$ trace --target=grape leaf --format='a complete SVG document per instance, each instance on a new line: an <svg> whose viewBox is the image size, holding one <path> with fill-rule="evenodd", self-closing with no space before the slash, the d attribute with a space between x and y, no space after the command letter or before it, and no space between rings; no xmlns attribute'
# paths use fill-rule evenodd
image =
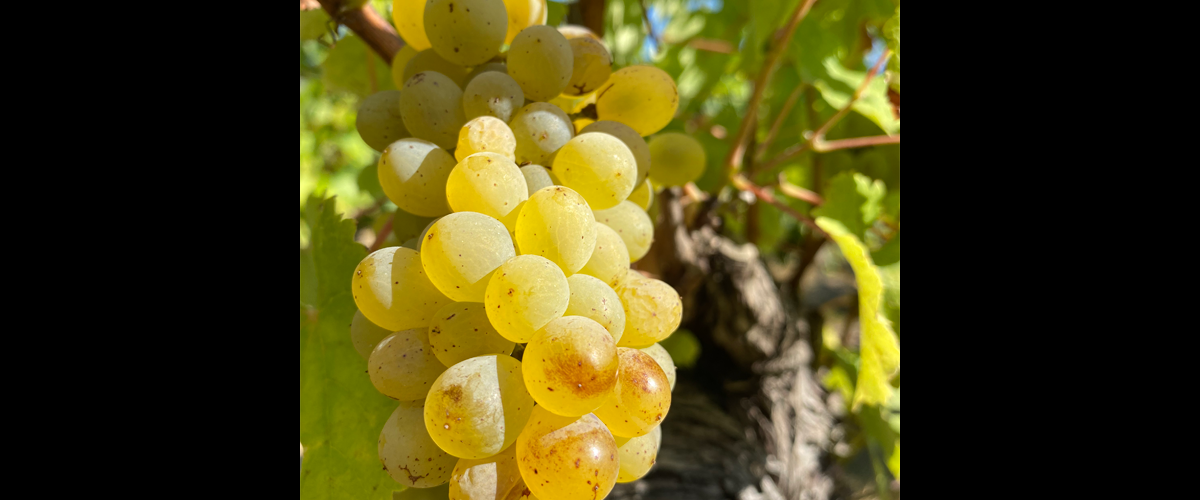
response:
<svg viewBox="0 0 1200 500"><path fill-rule="evenodd" d="M861 364L857 378L853 406L856 410L861 404L881 404L888 401L892 394L893 389L888 380L899 369L900 355L898 341L889 322L880 311L883 292L882 280L879 272L872 262L866 247L842 222L826 217L819 217L815 220L820 227L830 234L853 269L858 286L860 308L859 312L861 328L860 339L860 352Z"/></svg>
<svg viewBox="0 0 1200 500"><path fill-rule="evenodd" d="M329 19L328 15L319 7L313 10L302 10L299 12L300 18L300 40L313 40L318 38L328 32L327 23Z"/></svg>
<svg viewBox="0 0 1200 500"><path fill-rule="evenodd" d="M342 499L388 498L397 485L382 469L377 456L377 440L383 424L395 407L395 402L377 393L365 372L365 364L351 344L348 328L356 309L350 290L352 271L366 254L365 248L354 241L355 223L335 212L334 198L323 199L309 198L305 208L305 215L312 229L311 248L317 283L317 308L308 315L301 314L300 339L300 439L305 448L300 480L300 498L313 500Z"/></svg>
<svg viewBox="0 0 1200 500"><path fill-rule="evenodd" d="M348 33L337 41L322 64L323 72L322 82L329 88L355 93L362 97L368 96L375 92L396 89L392 80L391 71L387 63L358 37ZM373 74L375 78L375 84L370 80Z"/></svg>
<svg viewBox="0 0 1200 500"><path fill-rule="evenodd" d="M866 75L867 71L853 71L842 66L833 55L823 61L824 68L829 80L820 79L813 83L825 100L833 107L839 109L843 108L849 103L854 91L860 86ZM889 135L899 132L900 122L893 113L890 101L887 96L887 84L883 78L874 78L866 87L858 100L853 103L852 109L874 122Z"/></svg>
<svg viewBox="0 0 1200 500"><path fill-rule="evenodd" d="M551 26L557 26L563 23L566 18L568 7L566 3L558 1L552 0L546 3L547 9L547 14L546 25Z"/></svg>
<svg viewBox="0 0 1200 500"><path fill-rule="evenodd" d="M865 232L879 215L882 201L886 193L886 188L880 180L872 180L868 176L848 171L840 173L832 178L825 189L825 203L813 211L814 215L834 219L842 223L850 233L854 235L861 241L865 241Z"/></svg>

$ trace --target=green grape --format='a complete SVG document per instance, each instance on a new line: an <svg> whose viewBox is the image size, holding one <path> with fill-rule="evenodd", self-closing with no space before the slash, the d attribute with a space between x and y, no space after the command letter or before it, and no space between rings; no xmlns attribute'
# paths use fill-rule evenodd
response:
<svg viewBox="0 0 1200 500"><path fill-rule="evenodd" d="M470 155L461 161L451 173L447 182L447 198L452 209L458 212L477 212L502 221L522 202L529 198L524 178L516 164L498 153L484 152Z"/></svg>
<svg viewBox="0 0 1200 500"><path fill-rule="evenodd" d="M613 229L597 221L596 226L596 243L592 254L586 264L577 272L595 277L615 288L620 281L625 277L630 265L630 256L623 240Z"/></svg>
<svg viewBox="0 0 1200 500"><path fill-rule="evenodd" d="M429 488L407 488L403 490L393 490L391 500L444 500L448 497L450 484L446 483L441 485Z"/></svg>
<svg viewBox="0 0 1200 500"><path fill-rule="evenodd" d="M352 279L352 295L357 306L364 316L373 323L391 331L427 326L433 314L450 300L433 285L423 269L418 252L403 247L388 247L376 251L367 256L356 266Z"/></svg>
<svg viewBox="0 0 1200 500"><path fill-rule="evenodd" d="M426 401L424 416L426 428L437 445L445 451L460 458L481 459L498 454L516 440L534 408L534 401L525 388L521 372L521 363L508 355L486 355L468 359L449 368L433 383Z"/></svg>
<svg viewBox="0 0 1200 500"><path fill-rule="evenodd" d="M625 327L625 314L624 309L615 291L605 282L592 276L581 273L574 275L567 279L570 289L570 300L564 316L582 316L595 321L605 328L615 343L619 341L623 334Z"/></svg>
<svg viewBox="0 0 1200 500"><path fill-rule="evenodd" d="M412 214L398 208L393 214L392 219L392 232L398 240L403 241L417 237L437 218L433 217L425 217Z"/></svg>
<svg viewBox="0 0 1200 500"><path fill-rule="evenodd" d="M618 472L617 451L614 436L595 415L589 414L578 417L565 417L556 415L540 407L536 407L517 441L517 458L519 469L528 489L540 498L560 500L592 500L605 498L614 487Z"/></svg>
<svg viewBox="0 0 1200 500"><path fill-rule="evenodd" d="M652 66L628 66L613 73L606 84L597 91L596 109L599 120L612 120L626 124L643 137L651 135L659 131L672 120L678 107L678 92L675 83L665 71Z"/></svg>
<svg viewBox="0 0 1200 500"><path fill-rule="evenodd" d="M636 349L618 347L619 369L618 379L611 398L605 401L594 413L608 428L614 436L631 437L644 436L660 424L669 411L671 400L671 391L665 373L652 357Z"/></svg>
<svg viewBox="0 0 1200 500"><path fill-rule="evenodd" d="M424 27L434 50L445 59L461 66L474 66L482 64L499 54L504 41L507 28L507 16L504 3L493 0L429 0L425 10Z"/></svg>
<svg viewBox="0 0 1200 500"><path fill-rule="evenodd" d="M457 459L441 450L434 442L425 428L423 414L424 400L402 402L393 412L385 423L378 439L378 455L389 475L399 483L412 488L430 488L447 482L450 478Z"/></svg>
<svg viewBox="0 0 1200 500"><path fill-rule="evenodd" d="M656 462L657 454L661 444L661 426L656 426L651 432L643 436L631 438L616 437L616 442L618 449L619 473L617 483L626 483L634 481L646 475Z"/></svg>
<svg viewBox="0 0 1200 500"><path fill-rule="evenodd" d="M531 195L519 214L515 230L515 238L524 253L542 256L557 264L566 276L573 275L587 263L595 247L596 233L595 224L596 219L583 197L569 188L562 186L545 187Z"/></svg>
<svg viewBox="0 0 1200 500"><path fill-rule="evenodd" d="M635 262L640 259L648 252L654 237L654 227L647 213L636 204L627 200L614 207L606 210L595 211L594 216L597 221L606 225L619 234L628 251L631 262Z"/></svg>
<svg viewBox="0 0 1200 500"><path fill-rule="evenodd" d="M644 210L649 211L650 207L653 202L654 194L654 190L649 180L645 180L629 196L628 200L639 206Z"/></svg>
<svg viewBox="0 0 1200 500"><path fill-rule="evenodd" d="M523 343L528 342L535 332L554 319L561 317L568 306L570 289L568 282L561 269L548 259L535 255L520 255L510 259L498 268L488 283L484 301L489 321L503 337L514 342Z"/></svg>
<svg viewBox="0 0 1200 500"><path fill-rule="evenodd" d="M363 141L377 151L381 151L394 141L409 136L400 116L398 103L400 92L396 90L389 90L373 94L365 99L359 107L356 117L356 129Z"/></svg>
<svg viewBox="0 0 1200 500"><path fill-rule="evenodd" d="M637 165L637 176L636 183L640 184L648 177L651 163L651 156L649 148L646 142L638 133L628 126L622 123L613 121L595 121L580 129L578 133L600 132L608 134L621 140L632 152Z"/></svg>
<svg viewBox="0 0 1200 500"><path fill-rule="evenodd" d="M531 338L523 355L522 369L526 387L540 407L558 415L577 417L592 412L611 396L616 383L618 366L616 347L609 332L597 322L583 316L565 316L549 322Z"/></svg>
<svg viewBox="0 0 1200 500"><path fill-rule="evenodd" d="M459 459L451 474L448 499L453 500L505 500L512 489L519 483L524 489L515 455L515 446L510 446L499 454L481 459Z"/></svg>
<svg viewBox="0 0 1200 500"><path fill-rule="evenodd" d="M625 310L626 318L626 329L618 345L624 347L647 347L668 337L678 328L682 317L682 302L678 293L669 285L659 280L637 276L632 279L627 278L621 282L615 290Z"/></svg>
<svg viewBox="0 0 1200 500"><path fill-rule="evenodd" d="M683 185L696 180L703 174L706 166L706 154L701 144L695 139L688 135L676 132L671 132L654 136L649 142L652 168L649 175L655 182L665 186L676 186Z"/></svg>
<svg viewBox="0 0 1200 500"><path fill-rule="evenodd" d="M403 88L403 85L406 80L405 73L408 64L419 52L410 45L406 44L397 52L392 61L390 69L393 83L396 88ZM414 74L419 71L413 71ZM435 69L433 68L424 68L427 69ZM413 76L410 73L409 77Z"/></svg>
<svg viewBox="0 0 1200 500"><path fill-rule="evenodd" d="M376 325L362 315L361 311L356 311L350 326L351 341L355 349L364 359L368 359L371 352L378 343L393 332L385 328Z"/></svg>
<svg viewBox="0 0 1200 500"><path fill-rule="evenodd" d="M601 42L589 37L581 37L567 41L573 53L573 68L570 80L563 93L572 96L581 96L594 91L606 82L612 73L612 56Z"/></svg>
<svg viewBox="0 0 1200 500"><path fill-rule="evenodd" d="M506 158L511 162L516 160L514 154L516 143L514 135L506 123L499 119L491 116L480 116L467 121L460 130L455 156L460 163L467 157L476 153L486 152L495 153Z"/></svg>
<svg viewBox="0 0 1200 500"><path fill-rule="evenodd" d="M420 72L432 71L437 72L451 79L460 89L467 83L467 69L444 59L433 49L425 49L411 57L403 67L402 79L398 87L403 88L403 84Z"/></svg>
<svg viewBox="0 0 1200 500"><path fill-rule="evenodd" d="M513 40L507 54L507 64L508 74L521 86L528 101L548 101L564 91L571 79L574 61L573 53L567 39L552 26L535 25L522 30Z"/></svg>
<svg viewBox="0 0 1200 500"><path fill-rule="evenodd" d="M435 222L426 232L422 239L420 256L422 265L431 282L450 299L459 302L483 302L486 287L493 271L506 261L516 255L509 232L500 221L486 215L474 212L460 212L447 215Z"/></svg>
<svg viewBox="0 0 1200 500"><path fill-rule="evenodd" d="M423 21L427 0L393 0L392 15L397 32L406 43L419 51L429 49L431 44L426 34Z"/></svg>
<svg viewBox="0 0 1200 500"><path fill-rule="evenodd" d="M514 39L521 31L530 26L546 24L548 15L547 0L504 0L508 21L504 44L511 44Z"/></svg>
<svg viewBox="0 0 1200 500"><path fill-rule="evenodd" d="M564 24L557 28L562 35L569 40L584 37L592 38L598 41L601 39L589 29L583 26L577 25Z"/></svg>
<svg viewBox="0 0 1200 500"><path fill-rule="evenodd" d="M382 339L368 357L368 373L371 382L379 392L391 398L403 401L412 401L424 399L432 384L446 368L435 356L429 343L425 326L396 332Z"/></svg>
<svg viewBox="0 0 1200 500"><path fill-rule="evenodd" d="M554 171L564 186L571 188L583 196L593 210L602 210L612 208L626 199L636 186L637 166L631 151L619 138L603 133L584 133L571 139L556 153L553 164Z"/></svg>
<svg viewBox="0 0 1200 500"><path fill-rule="evenodd" d="M466 78L467 86L478 76L486 72L498 72L507 75L507 70L506 63L494 60L475 67L468 74ZM464 93L466 90L464 87Z"/></svg>
<svg viewBox="0 0 1200 500"><path fill-rule="evenodd" d="M463 105L465 117L471 119L482 116L493 116L507 123L524 105L525 98L520 86L505 72L495 70L485 72L470 80L463 93Z"/></svg>
<svg viewBox="0 0 1200 500"><path fill-rule="evenodd" d="M429 328L429 341L436 357L444 365L448 367L473 357L491 354L501 354L508 355L512 353L515 343L501 336L490 323L482 303L465 302L450 303L437 311Z"/></svg>
<svg viewBox="0 0 1200 500"><path fill-rule="evenodd" d="M671 389L675 388L676 376L676 367L673 360L667 350L659 344L656 343L648 347L639 350L651 356L659 365L663 370L667 377Z"/></svg>
<svg viewBox="0 0 1200 500"><path fill-rule="evenodd" d="M430 141L447 150L453 149L456 145L459 130L466 121L462 108L462 93L459 87L446 76L435 71L425 71L416 74L406 82L399 101L400 111L406 127L413 136Z"/></svg>
<svg viewBox="0 0 1200 500"><path fill-rule="evenodd" d="M534 164L523 165L520 169L526 181L529 196L544 187L558 185L557 180L551 171L540 165Z"/></svg>
<svg viewBox="0 0 1200 500"><path fill-rule="evenodd" d="M411 249L419 251L420 247L419 242L420 244L420 237L415 237L411 238L400 245L402 247Z"/></svg>
<svg viewBox="0 0 1200 500"><path fill-rule="evenodd" d="M446 181L456 164L455 160L446 150L427 140L415 138L405 138L391 144L383 151L378 164L378 175L381 186L388 198L402 210L418 216L429 217L441 216L452 212L446 198Z"/></svg>
<svg viewBox="0 0 1200 500"><path fill-rule="evenodd" d="M509 124L517 139L516 155L518 164L533 163L543 165L550 165L550 157L574 136L574 127L568 115L556 106L543 102L533 102L526 105L515 114Z"/></svg>

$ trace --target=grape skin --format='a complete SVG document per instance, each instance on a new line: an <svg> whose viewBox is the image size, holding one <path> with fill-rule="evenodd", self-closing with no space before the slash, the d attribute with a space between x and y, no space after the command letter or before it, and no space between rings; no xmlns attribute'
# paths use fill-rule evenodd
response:
<svg viewBox="0 0 1200 500"><path fill-rule="evenodd" d="M570 289L567 279L560 268L548 259L535 255L522 255L511 258L499 267L488 283L484 301L488 318L499 334L510 341L521 343L529 342L536 332L551 321L562 316L568 306Z"/></svg>
<svg viewBox="0 0 1200 500"><path fill-rule="evenodd" d="M393 142L409 135L407 130L399 113L399 100L400 92L396 90L389 90L373 94L364 100L357 111L356 122L356 129L363 141L373 149L380 152Z"/></svg>
<svg viewBox="0 0 1200 500"><path fill-rule="evenodd" d="M429 327L429 341L435 355L442 364L448 367L473 357L491 354L510 355L515 347L515 343L501 336L490 323L484 309L484 304L468 302L457 302L448 304L437 311Z"/></svg>
<svg viewBox="0 0 1200 500"><path fill-rule="evenodd" d="M446 368L435 356L428 342L426 329L422 327L397 332L385 337L375 348L368 359L368 372L370 380L377 390L386 396L402 401L413 401L425 398L431 385Z"/></svg>
<svg viewBox="0 0 1200 500"><path fill-rule="evenodd" d="M423 71L416 74L406 82L399 101L401 115L406 127L413 136L430 141L448 151L456 146L458 131L466 121L462 108L462 92L455 82L446 76L435 71Z"/></svg>
<svg viewBox="0 0 1200 500"><path fill-rule="evenodd" d="M505 500L518 484L524 489L515 455L515 446L510 446L499 454L481 459L459 459L451 474L448 499L453 500Z"/></svg>
<svg viewBox="0 0 1200 500"><path fill-rule="evenodd" d="M649 174L651 166L651 154L647 143L638 133L628 126L618 121L594 121L582 128L578 133L601 132L611 135L621 140L631 150L637 165L637 176L636 183L639 184L645 181Z"/></svg>
<svg viewBox="0 0 1200 500"><path fill-rule="evenodd" d="M626 200L614 207L606 210L598 210L593 213L596 221L606 225L617 232L627 247L631 263L639 260L648 252L653 241L654 233L654 227L647 213L631 201Z"/></svg>
<svg viewBox="0 0 1200 500"><path fill-rule="evenodd" d="M382 188L387 197L401 209L415 215L427 217L436 217L450 213L451 209L446 199L446 181L456 163L453 157L445 150L427 140L415 138L406 138L392 143L382 152L378 165L377 173Z"/></svg>
<svg viewBox="0 0 1200 500"><path fill-rule="evenodd" d="M393 58L390 69L393 83L397 89L401 89L407 78L405 78L405 72L408 62L412 60L419 52L410 45L406 44L399 50Z"/></svg>
<svg viewBox="0 0 1200 500"><path fill-rule="evenodd" d="M364 316L373 323L392 332L406 329L426 326L434 313L445 304L451 302L431 282L420 263L418 252L400 247L388 247L369 254L356 267L352 277L352 295L357 306Z"/></svg>
<svg viewBox="0 0 1200 500"><path fill-rule="evenodd" d="M618 345L625 347L644 348L667 338L678 328L682 317L682 302L677 292L669 285L657 279L639 277L624 279L615 290L624 307L626 316L626 329Z"/></svg>
<svg viewBox="0 0 1200 500"><path fill-rule="evenodd" d="M397 209L392 216L392 232L399 241L404 241L419 236L436 218L415 215L401 209Z"/></svg>
<svg viewBox="0 0 1200 500"><path fill-rule="evenodd" d="M424 427L423 411L424 401L401 402L385 423L378 439L378 455L389 475L400 484L415 488L428 488L444 484L450 479L452 471L457 459L441 450L433 441Z"/></svg>
<svg viewBox="0 0 1200 500"><path fill-rule="evenodd" d="M580 316L588 318L603 326L615 343L619 341L623 334L626 321L624 309L617 294L609 285L597 278L582 273L574 275L567 279L570 289L570 301L564 316Z"/></svg>
<svg viewBox="0 0 1200 500"><path fill-rule="evenodd" d="M507 14L508 22L504 44L511 44L515 37L523 30L531 26L546 24L548 16L548 8L546 0L503 0Z"/></svg>
<svg viewBox="0 0 1200 500"><path fill-rule="evenodd" d="M486 72L498 72L507 75L507 70L506 63L494 60L475 67L469 72L466 78L467 85L480 75Z"/></svg>
<svg viewBox="0 0 1200 500"><path fill-rule="evenodd" d="M431 282L450 299L459 302L483 302L487 285L493 271L516 254L509 232L500 221L486 215L474 212L457 212L445 216L433 224L422 238L420 257L422 265Z"/></svg>
<svg viewBox="0 0 1200 500"><path fill-rule="evenodd" d="M531 164L519 167L526 181L528 194L531 195L542 188L559 184L551 171L540 165L534 164Z"/></svg>
<svg viewBox="0 0 1200 500"><path fill-rule="evenodd" d="M534 401L525 388L521 372L521 363L508 355L488 355L467 359L447 369L431 386L424 411L424 417L426 428L437 445L445 451L459 458L480 459L493 456L514 443L534 408Z"/></svg>
<svg viewBox="0 0 1200 500"><path fill-rule="evenodd" d="M651 204L652 206L654 195L654 190L649 180L646 180L629 195L628 201L633 202L644 210L649 211Z"/></svg>
<svg viewBox="0 0 1200 500"><path fill-rule="evenodd" d="M565 316L551 321L530 340L523 356L522 368L526 387L540 407L558 415L577 417L592 412L611 396L616 383L618 366L616 346L610 334L597 321L581 316Z"/></svg>
<svg viewBox="0 0 1200 500"><path fill-rule="evenodd" d="M617 449L613 435L595 415L589 414L579 417L563 417L537 406L517 441L517 458L522 477L531 492L541 498L552 498L556 500L592 500L606 497L611 491L618 475Z"/></svg>
<svg viewBox="0 0 1200 500"><path fill-rule="evenodd" d="M680 186L694 181L703 175L706 165L706 154L702 146L697 140L686 134L673 132L656 135L649 142L649 148L651 156L651 166L650 176L655 182L665 186Z"/></svg>
<svg viewBox="0 0 1200 500"><path fill-rule="evenodd" d="M512 119L514 114L523 108L525 101L525 97L519 85L502 70L487 71L470 80L463 93L463 102L464 116L469 119L485 116L491 116L499 119L507 123Z"/></svg>
<svg viewBox="0 0 1200 500"><path fill-rule="evenodd" d="M626 124L643 137L649 136L659 131L672 120L678 107L678 91L675 83L665 71L652 66L628 66L613 73L606 84L596 91L596 108L598 119L616 121Z"/></svg>
<svg viewBox="0 0 1200 500"><path fill-rule="evenodd" d="M545 187L531 195L517 218L515 237L523 253L543 256L558 265L566 276L573 275L587 263L595 247L596 233L594 224L596 219L583 197L569 188L561 186Z"/></svg>
<svg viewBox="0 0 1200 500"><path fill-rule="evenodd" d="M595 226L596 230L596 242L593 252L588 261L578 272L587 275L600 279L614 289L622 279L626 277L630 264L630 257L629 252L620 236L612 229L598 221Z"/></svg>
<svg viewBox="0 0 1200 500"><path fill-rule="evenodd" d="M574 56L567 39L553 27L542 25L535 25L522 30L513 40L508 52L507 65L508 74L523 88L526 99L530 101L547 101L562 93L570 81L573 69Z"/></svg>
<svg viewBox="0 0 1200 500"><path fill-rule="evenodd" d="M402 68L402 78L396 87L403 88L404 83L420 72L431 71L438 72L454 81L461 89L467 81L467 69L444 59L433 49L426 49L417 53L408 60Z"/></svg>
<svg viewBox="0 0 1200 500"><path fill-rule="evenodd" d="M511 162L515 160L515 138L511 130L506 123L496 117L488 116L481 116L467 121L460 130L455 156L460 163L470 155L484 152L495 153L506 158Z"/></svg>
<svg viewBox="0 0 1200 500"><path fill-rule="evenodd" d="M656 343L648 347L639 350L651 356L659 365L663 370L666 375L672 390L675 386L676 378L676 366L672 358L666 349L659 344Z"/></svg>
<svg viewBox="0 0 1200 500"><path fill-rule="evenodd" d="M509 123L517 141L516 154L518 164L531 163L550 166L549 158L574 136L574 127L568 115L556 106L543 102L532 102L520 109Z"/></svg>
<svg viewBox="0 0 1200 500"><path fill-rule="evenodd" d="M423 21L427 0L393 0L392 17L398 33L404 41L418 51L429 49L431 44L426 34Z"/></svg>
<svg viewBox="0 0 1200 500"><path fill-rule="evenodd" d="M447 182L447 197L451 207L457 212L471 211L485 214L502 222L528 198L526 183L518 167L510 160L496 153L485 152L474 154L466 158L457 165L451 173Z"/></svg>
<svg viewBox="0 0 1200 500"><path fill-rule="evenodd" d="M637 166L631 151L619 138L603 133L583 133L569 140L556 154L553 165L555 173L563 185L571 188L583 196L593 210L602 210L612 208L626 199L636 186Z"/></svg>
<svg viewBox="0 0 1200 500"><path fill-rule="evenodd" d="M378 343L384 338L394 332L376 325L362 315L361 311L356 310L350 326L350 331L352 344L357 352L362 356L364 360L368 359L371 352Z"/></svg>
<svg viewBox="0 0 1200 500"><path fill-rule="evenodd" d="M618 483L626 483L634 481L646 475L656 462L656 457L661 444L661 426L656 426L651 432L643 436L632 438L617 437L616 442L618 449L619 468Z"/></svg>
<svg viewBox="0 0 1200 500"><path fill-rule="evenodd" d="M504 3L496 0L429 0L425 10L423 22L425 30L434 50L447 61L463 66L474 66L482 64L499 54L501 46L504 42L508 24L507 15Z"/></svg>
<svg viewBox="0 0 1200 500"><path fill-rule="evenodd" d="M637 349L618 347L619 370L617 383L613 390L613 396L607 400L594 412L615 436L632 438L646 435L664 419L669 411L671 400L671 391L665 374L654 359Z"/></svg>
<svg viewBox="0 0 1200 500"><path fill-rule="evenodd" d="M612 73L612 56L602 43L589 37L582 37L569 40L568 43L573 53L573 68L570 80L563 93L572 96L581 96L593 92L607 81Z"/></svg>

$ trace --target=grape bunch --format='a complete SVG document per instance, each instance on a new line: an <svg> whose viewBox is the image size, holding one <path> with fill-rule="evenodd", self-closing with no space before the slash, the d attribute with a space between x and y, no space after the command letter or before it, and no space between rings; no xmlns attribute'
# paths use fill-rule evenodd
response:
<svg viewBox="0 0 1200 500"><path fill-rule="evenodd" d="M647 254L654 238L650 211L656 189L694 181L704 172L704 149L685 133L659 133L672 119L679 105L675 82L663 71L647 65L613 70L611 54L599 38L582 27L545 27L546 0L394 0L394 21L407 44L392 63L399 90L372 94L360 107L356 125L363 141L382 153L377 167L381 188L397 207L384 247L363 258L352 275L352 294L358 310L349 329L354 346L367 361L367 374L378 391L400 402L380 433L377 453L394 480L413 489L446 486L450 499L501 500L532 498L564 500L605 498L616 484L642 478L655 462L675 380L675 364L660 344L680 326L683 302L673 287L629 268Z"/></svg>

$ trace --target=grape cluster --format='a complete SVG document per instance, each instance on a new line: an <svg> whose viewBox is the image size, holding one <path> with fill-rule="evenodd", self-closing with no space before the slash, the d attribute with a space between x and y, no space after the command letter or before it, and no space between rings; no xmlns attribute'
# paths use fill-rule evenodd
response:
<svg viewBox="0 0 1200 500"><path fill-rule="evenodd" d="M646 65L612 70L612 57L599 38L581 27L545 27L546 0L394 0L395 25L408 44L393 62L393 75L402 81L401 90L380 92L363 101L356 126L363 140L382 153L377 167L381 187L397 208L389 237L398 243L371 253L353 270L352 293L358 309L350 328L353 345L367 361L367 374L378 391L401 402L380 433L378 454L391 477L407 487L430 488L448 483L449 499L602 499L615 485L643 477L655 461L675 379L675 365L659 343L678 329L682 315L681 297L671 286L629 268L650 250L654 227L649 214L655 188L692 182L704 171L703 148L686 134L666 133L644 140L669 124L679 104L676 85L664 71ZM594 106L596 121L578 114L586 106Z"/></svg>

